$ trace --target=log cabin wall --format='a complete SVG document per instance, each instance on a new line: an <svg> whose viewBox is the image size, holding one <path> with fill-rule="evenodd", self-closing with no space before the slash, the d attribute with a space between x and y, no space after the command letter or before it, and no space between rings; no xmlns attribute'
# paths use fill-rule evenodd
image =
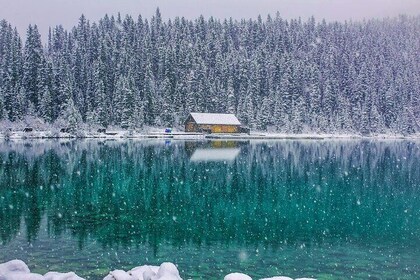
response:
<svg viewBox="0 0 420 280"><path fill-rule="evenodd" d="M197 125L197 124L193 122L189 122L185 124L185 131L188 132L203 132L203 130L207 130L212 132L210 133L239 133L239 126L231 125L207 125L203 124Z"/></svg>

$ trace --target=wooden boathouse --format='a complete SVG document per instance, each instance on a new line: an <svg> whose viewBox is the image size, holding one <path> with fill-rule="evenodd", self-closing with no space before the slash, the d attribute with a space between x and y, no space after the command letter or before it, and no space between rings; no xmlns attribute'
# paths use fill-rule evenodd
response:
<svg viewBox="0 0 420 280"><path fill-rule="evenodd" d="M241 133L241 124L237 118L234 114L229 114L207 113L190 113L190 114L184 123L185 127L185 132L193 132L216 133Z"/></svg>

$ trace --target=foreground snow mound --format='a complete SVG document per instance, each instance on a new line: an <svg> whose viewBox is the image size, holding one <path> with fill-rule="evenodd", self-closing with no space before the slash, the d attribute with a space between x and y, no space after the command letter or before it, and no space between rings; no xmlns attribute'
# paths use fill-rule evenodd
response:
<svg viewBox="0 0 420 280"><path fill-rule="evenodd" d="M127 272L123 270L115 270L110 272L103 280L182 280L182 279L177 268L173 263L165 262L158 266L145 265L136 267ZM73 272L64 273L56 272L47 272L44 276L36 273L31 273L27 265L22 260L13 260L0 265L0 280L86 280L80 277ZM251 276L241 273L232 273L225 276L223 280L252 280ZM264 278L259 280L293 280L292 278L281 276L277 276L269 278ZM298 278L294 280L317 280L312 278Z"/></svg>
<svg viewBox="0 0 420 280"><path fill-rule="evenodd" d="M3 276L8 273L13 272L29 273L30 271L28 267L23 261L19 260L11 260L11 261L4 263L0 264L0 276L3 275Z"/></svg>
<svg viewBox="0 0 420 280"><path fill-rule="evenodd" d="M34 273L20 272L9 272L1 276L0 274L0 280L45 280L45 279L42 275Z"/></svg>
<svg viewBox="0 0 420 280"><path fill-rule="evenodd" d="M293 280L292 278L285 276L274 276L274 277L259 279L262 280ZM297 278L294 280L315 280L317 279L311 278Z"/></svg>
<svg viewBox="0 0 420 280"><path fill-rule="evenodd" d="M249 276L245 274L241 273L231 273L227 275L224 278L224 280L251 280L253 279Z"/></svg>
<svg viewBox="0 0 420 280"><path fill-rule="evenodd" d="M54 272L49 272L44 275L45 280L84 280L84 278L82 278L77 275L73 272L64 273Z"/></svg>
<svg viewBox="0 0 420 280"><path fill-rule="evenodd" d="M261 280L293 280L292 278L283 276L277 276L273 277L260 279Z"/></svg>
<svg viewBox="0 0 420 280"><path fill-rule="evenodd" d="M143 280L182 280L182 279L179 274L179 272L177 268L174 264L169 262L166 262L161 264L156 274L152 271L145 271L147 272L143 274Z"/></svg>
<svg viewBox="0 0 420 280"><path fill-rule="evenodd" d="M28 267L23 261L19 260L14 260L1 264L0 265L0 280L45 280L43 276L39 274L31 273Z"/></svg>
<svg viewBox="0 0 420 280"><path fill-rule="evenodd" d="M139 266L134 268L127 272L131 275L134 276L136 279L141 280L145 280L144 275L151 277L157 274L159 269L159 266L158 266L142 265L144 266Z"/></svg>
<svg viewBox="0 0 420 280"><path fill-rule="evenodd" d="M0 280L85 280L78 276L73 272L66 273L52 272L47 273L43 276L39 274L34 273L30 273L30 271L28 267L23 261L19 260L14 260L1 264L0 265Z"/></svg>
<svg viewBox="0 0 420 280"><path fill-rule="evenodd" d="M147 265L136 267L127 272L120 270L115 270L110 272L103 280L182 280L176 267L173 263L166 262L161 264L160 267Z"/></svg>
<svg viewBox="0 0 420 280"><path fill-rule="evenodd" d="M137 278L122 270L113 270L115 271L111 271L103 280L138 280Z"/></svg>

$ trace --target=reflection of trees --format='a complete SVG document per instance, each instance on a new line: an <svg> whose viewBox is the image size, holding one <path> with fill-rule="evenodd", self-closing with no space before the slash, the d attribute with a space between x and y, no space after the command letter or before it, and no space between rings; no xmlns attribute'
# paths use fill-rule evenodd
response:
<svg viewBox="0 0 420 280"><path fill-rule="evenodd" d="M418 196L420 176L420 159L418 146L410 142L336 142L296 141L252 143L241 148L241 153L231 165L222 162L190 163L184 142L175 142L170 147L142 142L107 143L103 146L94 141L60 144L55 142L29 147L19 144L1 147L0 160L0 231L2 243L7 243L18 234L23 220L28 241L34 240L40 230L41 218L46 216L49 235L54 236L68 232L76 238L82 247L90 237L104 246L130 246L149 242L156 250L161 242L171 241L176 247L186 243L202 244L211 242L249 244L262 244L276 248L283 243L318 243L327 240L390 240L394 238L412 240L420 235L419 220L420 208Z"/></svg>

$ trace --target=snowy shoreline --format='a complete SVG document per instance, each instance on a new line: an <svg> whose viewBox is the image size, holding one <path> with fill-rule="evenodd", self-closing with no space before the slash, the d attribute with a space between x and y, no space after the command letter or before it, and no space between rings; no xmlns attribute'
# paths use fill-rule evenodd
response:
<svg viewBox="0 0 420 280"><path fill-rule="evenodd" d="M173 263L167 262L163 262L160 266L144 265L136 267L128 271L120 270L114 270L109 272L102 280L182 280L177 267ZM86 280L73 272L64 273L52 271L48 272L44 275L31 272L26 263L21 260L12 260L4 263L0 263L0 280ZM251 276L241 273L230 273L224 277L224 280L252 280ZM274 276L276 277L262 278L259 280L293 280L292 278L284 276ZM312 278L297 278L294 280L316 280Z"/></svg>
<svg viewBox="0 0 420 280"><path fill-rule="evenodd" d="M250 140L254 139L263 140L323 140L332 139L375 140L416 140L420 139L420 134L405 135L385 134L371 135L367 136L355 134L329 134L325 133L319 134L313 133L297 134L277 133L257 132L249 134L209 134L195 133L175 132L171 133L153 132L137 132L125 130L111 130L103 133L88 131L81 131L76 134L48 131L38 131L26 132L20 131L0 132L0 139L9 140L40 139L171 139L186 140L199 139L222 140Z"/></svg>

